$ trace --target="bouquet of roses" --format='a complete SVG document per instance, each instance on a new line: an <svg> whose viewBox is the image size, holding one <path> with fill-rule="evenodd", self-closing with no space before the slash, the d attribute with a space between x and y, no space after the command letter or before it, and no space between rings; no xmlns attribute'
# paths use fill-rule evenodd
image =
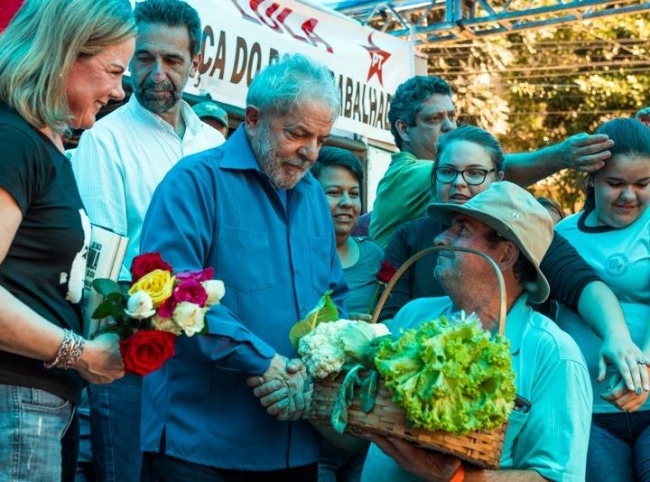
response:
<svg viewBox="0 0 650 482"><path fill-rule="evenodd" d="M100 332L116 332L120 337L120 349L127 373L135 373L143 376L158 369L175 354L174 345L176 337L180 335L191 336L207 332L205 314L212 305L219 304L225 293L225 288L222 281L212 279L214 275L213 267L193 272L174 272L173 267L163 260L159 253L146 253L134 258L131 268L132 281L129 291L125 295L116 282L108 279L97 279L93 281L93 288L105 298L92 315L95 319L109 318L110 322L102 328Z"/></svg>

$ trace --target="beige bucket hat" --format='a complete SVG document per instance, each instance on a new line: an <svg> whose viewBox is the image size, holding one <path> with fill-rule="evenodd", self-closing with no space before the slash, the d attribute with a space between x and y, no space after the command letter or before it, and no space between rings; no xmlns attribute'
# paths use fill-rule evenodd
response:
<svg viewBox="0 0 650 482"><path fill-rule="evenodd" d="M553 236L553 221L547 210L526 190L508 181L493 182L487 189L461 205L445 203L434 203L429 205L428 214L444 224L451 225L453 218L461 214L477 220L492 228L503 238L513 242L533 265L537 272L537 279L533 282L525 285L529 300L536 303L541 303L549 296L550 288L547 280L539 268L541 261L551 243Z"/></svg>

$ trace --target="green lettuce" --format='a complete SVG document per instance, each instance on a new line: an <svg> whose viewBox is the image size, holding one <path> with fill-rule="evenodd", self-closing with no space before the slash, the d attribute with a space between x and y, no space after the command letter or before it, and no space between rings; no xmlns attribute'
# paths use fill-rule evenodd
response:
<svg viewBox="0 0 650 482"><path fill-rule="evenodd" d="M498 335L492 337L475 321L464 321L451 325L444 316L404 332L398 337L383 337L374 361L377 368L393 396L393 401L404 409L410 422L416 427L462 434L472 431L494 429L505 423L513 407L516 391L508 340Z"/></svg>

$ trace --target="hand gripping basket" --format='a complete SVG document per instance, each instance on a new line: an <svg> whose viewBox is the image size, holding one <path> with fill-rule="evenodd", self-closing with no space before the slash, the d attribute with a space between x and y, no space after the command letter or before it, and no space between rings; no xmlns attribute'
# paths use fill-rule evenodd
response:
<svg viewBox="0 0 650 482"><path fill-rule="evenodd" d="M352 435L360 435L364 433L374 433L403 439L425 448L449 454L483 468L496 469L499 464L507 423L493 431L477 431L462 435L411 427L403 410L392 401L392 395L380 379L374 407L369 413L363 413L357 393L348 411L348 421L346 432ZM437 251L458 251L476 254L487 260L496 274L500 293L499 334L504 335L506 307L504 282L500 270L494 261L483 253L467 248L446 246L442 247L435 246L421 251L410 258L400 267L391 279L379 300L371 321L376 322L386 300L397 281L410 266L424 256ZM316 425L331 427L330 416L344 378L344 372L335 377L317 381L314 387L309 415L311 422Z"/></svg>

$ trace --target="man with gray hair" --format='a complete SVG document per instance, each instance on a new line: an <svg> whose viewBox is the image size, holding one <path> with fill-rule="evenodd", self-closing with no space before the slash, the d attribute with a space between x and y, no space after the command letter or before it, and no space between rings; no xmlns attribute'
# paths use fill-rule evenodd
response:
<svg viewBox="0 0 650 482"><path fill-rule="evenodd" d="M148 0L136 4L134 14L138 28L135 51L130 67L133 93L128 103L102 119L90 130L84 132L72 160L82 199L92 223L112 230L129 238L125 259L119 277L119 282L128 287L131 280L130 268L133 258L139 254L140 233L145 214L154 191L167 172L182 157L217 146L225 140L219 132L202 122L181 96L189 77L194 76L201 61L202 28L198 12L185 2L177 0ZM114 384L90 386L91 430L93 461L99 479L105 482L135 482L140 480L141 455L139 441L141 376L127 375Z"/></svg>
<svg viewBox="0 0 650 482"><path fill-rule="evenodd" d="M155 193L142 229L142 251L157 251L178 270L214 269L215 277L224 281L226 292L221 305L212 308L206 315L209 334L176 340L176 358L144 379L143 402L144 407L142 434L146 468L157 481L316 481L319 450L318 435L303 417L310 391L305 372L287 335L295 322L306 316L326 291L332 290L332 298L344 314L342 301L347 292L337 252L328 204L318 182L308 173L340 110L338 90L329 69L300 55L286 56L257 74L251 83L246 101L245 121L222 146L184 159L169 172Z"/></svg>
<svg viewBox="0 0 650 482"><path fill-rule="evenodd" d="M504 279L506 311L505 337L509 340L517 392L515 408L510 415L498 471L489 471L462 465L459 459L436 452L423 450L399 439L375 436L364 467L362 482L389 481L512 480L531 481L557 480L576 481L584 480L591 419L591 384L585 361L576 343L552 321L528 306L526 301L543 302L549 294L549 284L539 267L553 236L553 222L546 209L525 190L507 181L496 182L464 204L436 203L429 206L428 215L450 227L435 239L435 245L470 248L489 256L496 263ZM461 310L478 315L484 330L495 333L499 324L500 294L495 274L486 260L474 254L454 251L441 251L434 273L449 296L414 300L403 307L388 326L393 333L416 327L423 322Z"/></svg>

